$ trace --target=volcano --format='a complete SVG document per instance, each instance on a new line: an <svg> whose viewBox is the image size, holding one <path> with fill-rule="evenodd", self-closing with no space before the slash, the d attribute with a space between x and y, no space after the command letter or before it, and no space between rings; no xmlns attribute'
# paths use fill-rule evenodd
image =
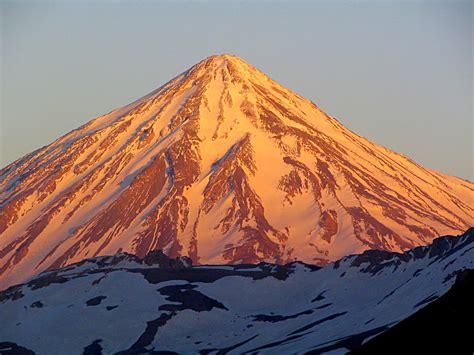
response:
<svg viewBox="0 0 474 355"><path fill-rule="evenodd" d="M0 170L0 288L21 282L44 270L59 268L86 258L125 252L143 257L153 250L161 249L170 257L189 256L195 264L252 263L263 261L281 264L296 260L323 265L347 255L374 249L398 252L429 243L437 236L462 232L473 224L473 183L422 167L406 157L373 143L349 130L310 101L287 89L241 59L231 55L218 55L207 58L143 98L91 121L42 148L19 159Z"/></svg>

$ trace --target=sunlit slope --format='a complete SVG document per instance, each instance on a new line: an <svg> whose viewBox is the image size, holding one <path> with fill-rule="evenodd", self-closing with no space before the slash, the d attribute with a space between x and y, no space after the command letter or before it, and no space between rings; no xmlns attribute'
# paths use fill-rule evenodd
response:
<svg viewBox="0 0 474 355"><path fill-rule="evenodd" d="M47 146L25 156L0 171L0 288L19 282L45 269L60 267L85 258L124 251L143 256L152 249L163 249L169 256L188 255L196 263L287 262L295 259L320 264L368 249L399 251L429 243L435 236L460 232L473 224L473 183L423 168L409 159L356 135L309 101L283 87L261 72L234 55L211 56L142 99L93 120Z"/></svg>

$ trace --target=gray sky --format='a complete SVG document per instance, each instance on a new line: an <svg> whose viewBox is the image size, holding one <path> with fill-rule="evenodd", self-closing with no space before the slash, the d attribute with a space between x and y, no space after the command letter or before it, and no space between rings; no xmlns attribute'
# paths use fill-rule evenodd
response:
<svg viewBox="0 0 474 355"><path fill-rule="evenodd" d="M265 1L256 3L248 1L104 2L39 1L33 2L1 1L1 124L0 167L48 143L91 119L143 96L210 54L230 53L240 56L287 87L308 98L356 132L376 142L408 156L428 167L473 181L472 52L472 3L468 1L382 1Z"/></svg>

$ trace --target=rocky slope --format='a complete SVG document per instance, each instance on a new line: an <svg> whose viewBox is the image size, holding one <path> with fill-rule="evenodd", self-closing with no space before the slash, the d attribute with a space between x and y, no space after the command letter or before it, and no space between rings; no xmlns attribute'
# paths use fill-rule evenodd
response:
<svg viewBox="0 0 474 355"><path fill-rule="evenodd" d="M474 227L461 236L436 238L432 245L413 249L403 254L380 251L370 251L344 258L323 268L296 262L285 265L262 263L255 265L191 266L187 258L170 259L157 251L143 259L127 254L89 259L62 269L46 272L21 285L13 286L0 293L0 312L2 319L0 330L0 352L29 350L39 354L63 353L74 354L154 354L160 351L209 354L238 353L301 353L310 351L315 354L329 352L337 354L356 349L369 338L384 332L437 299L442 300L459 275L465 275L467 269L474 269ZM453 324L444 324L435 318L431 320L440 333ZM459 300L462 292L458 287L455 291ZM420 336L419 342L427 341Z"/></svg>
<svg viewBox="0 0 474 355"><path fill-rule="evenodd" d="M347 129L311 102L288 90L239 58L227 54L207 58L142 99L93 120L45 147L31 153L0 170L0 288L22 281L44 270L61 267L90 257L126 252L143 257L151 250L162 249L170 256L186 255L196 263L253 263L264 261L283 264L295 260L323 265L347 255L369 249L400 251L430 243L434 236L461 232L473 224L473 183L423 168L406 157L370 142Z"/></svg>

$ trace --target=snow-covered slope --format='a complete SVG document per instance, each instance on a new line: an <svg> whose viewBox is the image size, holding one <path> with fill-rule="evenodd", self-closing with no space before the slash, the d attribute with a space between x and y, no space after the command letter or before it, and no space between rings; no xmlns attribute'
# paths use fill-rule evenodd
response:
<svg viewBox="0 0 474 355"><path fill-rule="evenodd" d="M89 257L126 252L144 256L151 250L162 249L170 256L186 255L196 263L255 263L259 261L282 263L298 260L323 265L346 255L370 249L400 251L429 243L435 236L460 232L473 225L473 183L423 168L404 156L372 143L350 131L311 102L288 90L239 58L227 55L209 57L142 99L95 119L46 146L0 170L0 288L22 281L44 270L64 266Z"/></svg>
<svg viewBox="0 0 474 355"><path fill-rule="evenodd" d="M382 332L444 294L453 284L460 271L474 268L474 227L461 236L436 238L432 245L413 249L403 254L380 251L367 251L360 255L349 256L323 268L296 262L285 265L261 263L257 265L191 266L187 258L171 260L156 251L143 260L127 254L89 259L62 269L46 272L21 285L11 287L0 293L0 311L2 322L0 329L0 348L20 346L40 354L74 354L101 349L104 354L118 353L123 354L154 353L151 351L172 351L180 353L275 353L284 354L310 351L344 353L347 349L356 348L365 340Z"/></svg>

